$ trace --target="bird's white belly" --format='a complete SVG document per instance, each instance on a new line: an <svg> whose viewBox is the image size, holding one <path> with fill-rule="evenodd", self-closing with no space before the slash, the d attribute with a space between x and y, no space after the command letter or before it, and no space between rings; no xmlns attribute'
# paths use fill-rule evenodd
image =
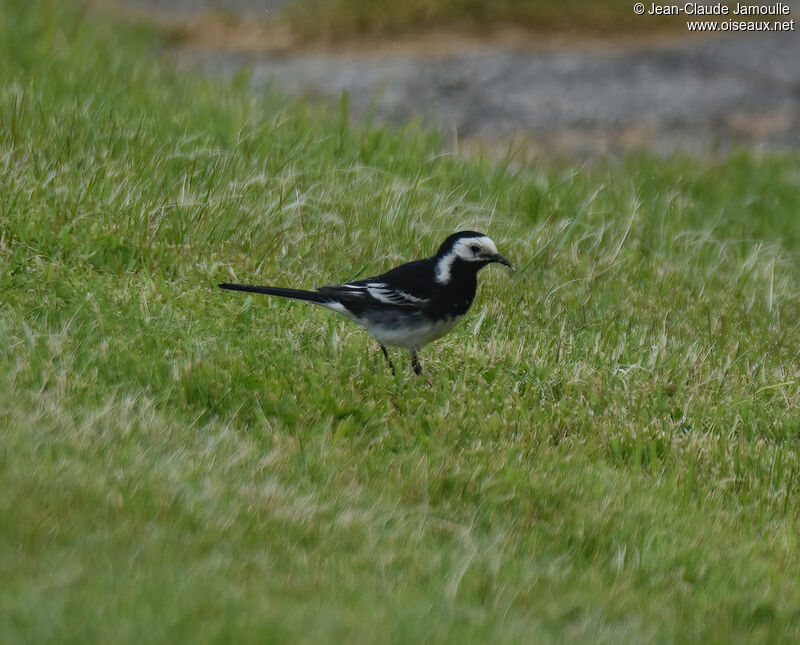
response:
<svg viewBox="0 0 800 645"><path fill-rule="evenodd" d="M451 330L459 321L461 316L434 321L421 321L405 326L388 326L363 324L369 333L381 343L385 345L408 348L421 347L441 337Z"/></svg>

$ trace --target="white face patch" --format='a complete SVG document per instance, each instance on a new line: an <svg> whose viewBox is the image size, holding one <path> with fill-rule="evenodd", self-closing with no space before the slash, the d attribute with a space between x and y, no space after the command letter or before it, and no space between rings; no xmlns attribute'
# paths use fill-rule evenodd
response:
<svg viewBox="0 0 800 645"><path fill-rule="evenodd" d="M470 262L484 262L489 258L499 254L496 246L492 240L485 236L472 237L459 239L448 253L439 259L436 268L435 278L438 283L443 285L449 282L453 262L457 258L463 261Z"/></svg>

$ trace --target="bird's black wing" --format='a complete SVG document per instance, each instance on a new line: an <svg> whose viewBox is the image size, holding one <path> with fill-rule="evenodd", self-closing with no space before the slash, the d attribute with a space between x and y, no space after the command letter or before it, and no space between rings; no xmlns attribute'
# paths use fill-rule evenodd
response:
<svg viewBox="0 0 800 645"><path fill-rule="evenodd" d="M356 309L366 306L413 311L422 310L430 301L426 298L420 298L382 282L376 281L371 281L360 284L350 283L333 286L325 286L318 289L319 294L327 298L334 299L351 309Z"/></svg>
<svg viewBox="0 0 800 645"><path fill-rule="evenodd" d="M375 277L334 286L320 287L317 291L323 296L335 298L344 304L353 307L374 306L384 308L411 311L420 311L428 305L434 295L431 288L432 270L427 259L402 265L384 274Z"/></svg>

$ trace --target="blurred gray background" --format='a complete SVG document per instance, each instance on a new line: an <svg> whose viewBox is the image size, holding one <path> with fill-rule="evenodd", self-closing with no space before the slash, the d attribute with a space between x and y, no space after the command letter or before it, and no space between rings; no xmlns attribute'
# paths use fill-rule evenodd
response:
<svg viewBox="0 0 800 645"><path fill-rule="evenodd" d="M536 150L577 155L607 154L642 148L659 154L683 151L692 154L723 153L738 145L767 150L800 148L800 39L797 32L734 35L700 34L677 30L668 37L648 38L617 36L566 39L562 42L506 42L503 37L454 40L452 46L406 37L358 46L290 46L270 41L269 27L288 0L114 0L119 4L175 28L192 23L171 53L179 65L199 67L208 73L228 78L244 67L251 71L255 90L273 84L283 92L336 102L347 90L353 115L358 119L375 102L375 114L381 121L398 122L418 117L444 131L455 140L502 146L513 140L526 143ZM203 21L225 25L225 40L190 37L201 32ZM263 44L254 43L253 27L264 24ZM798 19L796 1L788 18Z"/></svg>

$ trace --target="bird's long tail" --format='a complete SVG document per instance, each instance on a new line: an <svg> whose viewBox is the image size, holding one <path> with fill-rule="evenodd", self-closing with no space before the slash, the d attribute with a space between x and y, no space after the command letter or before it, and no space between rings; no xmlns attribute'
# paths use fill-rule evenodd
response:
<svg viewBox="0 0 800 645"><path fill-rule="evenodd" d="M224 289L272 295L295 299L308 301L320 304L330 303L331 299L326 297L315 291L311 291L277 287L248 285L224 283L218 286Z"/></svg>

